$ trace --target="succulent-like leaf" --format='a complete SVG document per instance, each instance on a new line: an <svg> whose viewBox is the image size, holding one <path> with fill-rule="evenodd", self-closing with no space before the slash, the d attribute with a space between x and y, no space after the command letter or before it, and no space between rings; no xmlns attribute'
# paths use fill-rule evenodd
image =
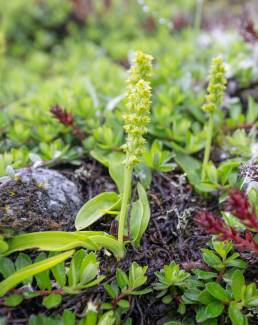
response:
<svg viewBox="0 0 258 325"><path fill-rule="evenodd" d="M105 192L98 195L84 204L80 210L79 211L76 217L75 224L76 229L79 230L83 229L89 226L98 220L104 215L106 210L107 211L121 208L120 207L120 198L118 194L114 192Z"/></svg>
<svg viewBox="0 0 258 325"><path fill-rule="evenodd" d="M67 252L58 255L33 264L23 268L17 271L6 279L1 282L0 285L0 296L2 296L11 289L29 277L37 274L50 268L67 259L73 255L74 251L72 250Z"/></svg>

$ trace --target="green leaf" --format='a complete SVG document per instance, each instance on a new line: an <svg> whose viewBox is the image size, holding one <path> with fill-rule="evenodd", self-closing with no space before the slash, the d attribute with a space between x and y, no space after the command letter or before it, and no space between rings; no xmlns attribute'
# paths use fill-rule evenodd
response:
<svg viewBox="0 0 258 325"><path fill-rule="evenodd" d="M98 324L99 325L114 325L116 320L115 316L113 311L109 311L105 313L100 317Z"/></svg>
<svg viewBox="0 0 258 325"><path fill-rule="evenodd" d="M76 323L76 318L74 313L67 309L65 309L63 313L63 325L75 325Z"/></svg>
<svg viewBox="0 0 258 325"><path fill-rule="evenodd" d="M96 279L92 281L87 283L88 284L82 285L81 284L77 287L80 289L84 289L92 287L97 285L102 282L105 278L105 276L103 275L99 276Z"/></svg>
<svg viewBox="0 0 258 325"><path fill-rule="evenodd" d="M148 200L147 195L143 187L139 182L137 185L139 200L134 203L132 208L130 222L130 233L134 242L137 247L141 244L140 243L141 238L148 226L150 218L150 209Z"/></svg>
<svg viewBox="0 0 258 325"><path fill-rule="evenodd" d="M66 274L65 266L64 262L62 262L52 268L51 267L51 271L57 283L61 288L65 286L66 284L67 279ZM49 255L49 257L56 256L57 254L58 253L51 252Z"/></svg>
<svg viewBox="0 0 258 325"><path fill-rule="evenodd" d="M130 305L128 301L123 299L119 301L118 304L118 305L124 309L129 309Z"/></svg>
<svg viewBox="0 0 258 325"><path fill-rule="evenodd" d="M95 253L88 253L90 254L86 255L82 261L80 269L80 285L84 285L88 283L94 279L97 275L98 269L98 264Z"/></svg>
<svg viewBox="0 0 258 325"><path fill-rule="evenodd" d="M113 236L104 233L101 235L96 235L91 237L91 240L99 246L100 247L98 248L103 247L110 251L118 258L122 258L124 255L124 246L120 244L120 242Z"/></svg>
<svg viewBox="0 0 258 325"><path fill-rule="evenodd" d="M104 287L109 296L114 299L118 294L119 290L118 291L118 287L113 284L109 285L111 284L108 284L104 285Z"/></svg>
<svg viewBox="0 0 258 325"><path fill-rule="evenodd" d="M18 270L24 267L28 266L32 264L32 260L31 259L28 255L23 253L19 253L19 254L15 262L16 270ZM33 277L31 277L27 279L22 283L27 284L31 284L33 279Z"/></svg>
<svg viewBox="0 0 258 325"><path fill-rule="evenodd" d="M256 296L250 297L250 298L246 300L245 305L248 306L252 307L257 306L258 306L258 295L254 295Z"/></svg>
<svg viewBox="0 0 258 325"><path fill-rule="evenodd" d="M230 300L230 296L226 290L219 284L215 282L211 282L206 284L206 288L211 295L217 299L224 302L229 302Z"/></svg>
<svg viewBox="0 0 258 325"><path fill-rule="evenodd" d="M217 276L218 275L214 272L210 272L199 269L193 269L192 272L196 275L198 279L203 280L208 280L213 278Z"/></svg>
<svg viewBox="0 0 258 325"><path fill-rule="evenodd" d="M115 183L118 189L119 193L121 193L123 192L124 184L124 164L122 163L125 158L124 154L112 153L108 156L109 166L109 173L111 177Z"/></svg>
<svg viewBox="0 0 258 325"><path fill-rule="evenodd" d="M202 249L202 255L204 262L216 270L218 270L218 271L224 268L224 265L223 265L221 260L215 253L208 249Z"/></svg>
<svg viewBox="0 0 258 325"><path fill-rule="evenodd" d="M170 304L172 301L172 296L170 295L165 295L162 299L162 303L166 304Z"/></svg>
<svg viewBox="0 0 258 325"><path fill-rule="evenodd" d="M200 161L194 158L189 155L184 154L177 151L175 151L175 159L177 163L183 170L186 173L187 177L192 185L197 186L200 182L200 173L201 165Z"/></svg>
<svg viewBox="0 0 258 325"><path fill-rule="evenodd" d="M63 251L72 249L78 247L84 247L88 249L95 250L100 248L91 240L92 236L105 234L104 232L92 231L69 232L57 231L48 231L44 232L38 232L19 235L12 238L8 241L9 247L8 251L3 254L8 255L16 251L18 251L35 248L46 251Z"/></svg>
<svg viewBox="0 0 258 325"><path fill-rule="evenodd" d="M224 310L224 305L222 303L218 302L212 302L208 304L206 308L206 313L208 318L216 318L222 314Z"/></svg>
<svg viewBox="0 0 258 325"><path fill-rule="evenodd" d="M208 289L204 289L199 295L198 298L198 302L199 300L202 304L207 305L215 301L214 297L206 290Z"/></svg>
<svg viewBox="0 0 258 325"><path fill-rule="evenodd" d="M196 317L196 321L199 322L197 323L202 322L208 319L206 312L206 307L204 306L202 307L201 307L197 310Z"/></svg>
<svg viewBox="0 0 258 325"><path fill-rule="evenodd" d="M233 294L234 298L236 301L240 301L243 297L245 288L245 280L243 274L240 270L237 270L233 273L232 278L231 287Z"/></svg>
<svg viewBox="0 0 258 325"><path fill-rule="evenodd" d="M39 273L35 276L37 283L38 287L42 290L50 290L52 286L49 274L49 270L44 270L44 271ZM45 261L47 258L46 254L42 252L42 253L39 254L35 260L35 262Z"/></svg>
<svg viewBox="0 0 258 325"><path fill-rule="evenodd" d="M209 162L206 167L206 172L210 182L213 184L217 184L218 181L217 170L213 163L211 162Z"/></svg>
<svg viewBox="0 0 258 325"><path fill-rule="evenodd" d="M11 259L4 257L0 257L0 274L2 274L4 278L6 278L15 272L15 268L14 264L11 260Z"/></svg>
<svg viewBox="0 0 258 325"><path fill-rule="evenodd" d="M62 300L62 296L59 294L50 294L50 295L43 298L43 305L48 309L56 308L60 304Z"/></svg>
<svg viewBox="0 0 258 325"><path fill-rule="evenodd" d="M3 236L0 235L0 254L1 254L7 251L8 249L8 245L6 241L4 240Z"/></svg>
<svg viewBox="0 0 258 325"><path fill-rule="evenodd" d="M23 296L18 294L13 294L5 298L4 303L6 305L10 307L14 307L20 304L23 300Z"/></svg>
<svg viewBox="0 0 258 325"><path fill-rule="evenodd" d="M224 260L225 260L228 254L232 249L233 246L231 242L229 241L217 241L213 240L212 243L214 249L220 257Z"/></svg>
<svg viewBox="0 0 258 325"><path fill-rule="evenodd" d="M45 261L38 262L17 271L6 279L0 283L0 296L2 296L11 289L29 277L35 275L56 265L62 262L67 259L73 255L74 251L72 250L44 260Z"/></svg>
<svg viewBox="0 0 258 325"><path fill-rule="evenodd" d="M231 302L228 309L228 314L233 325L245 325L245 322L244 317L239 308L236 302Z"/></svg>
<svg viewBox="0 0 258 325"><path fill-rule="evenodd" d="M84 250L78 250L74 255L71 261L69 270L68 275L68 282L70 287L76 286L79 282L80 276L80 268L83 260L86 254Z"/></svg>
<svg viewBox="0 0 258 325"><path fill-rule="evenodd" d="M76 217L75 224L76 230L80 230L87 227L95 222L101 218L105 213L105 211L113 210L121 208L120 207L120 198L118 194L114 192L105 192L98 195L84 204L79 211Z"/></svg>
<svg viewBox="0 0 258 325"><path fill-rule="evenodd" d="M135 289L139 287L144 284L147 280L147 278L145 275L145 274L147 270L147 266L142 267L140 266L135 262L133 262L130 268L129 273L129 286L131 289Z"/></svg>
<svg viewBox="0 0 258 325"><path fill-rule="evenodd" d="M116 271L116 277L117 283L120 289L122 289L128 286L128 278L125 272L119 268L117 268Z"/></svg>

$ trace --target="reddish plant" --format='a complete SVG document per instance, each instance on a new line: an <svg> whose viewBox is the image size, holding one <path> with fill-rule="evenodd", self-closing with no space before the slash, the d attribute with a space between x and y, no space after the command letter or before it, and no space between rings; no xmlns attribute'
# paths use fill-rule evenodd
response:
<svg viewBox="0 0 258 325"><path fill-rule="evenodd" d="M74 118L72 114L72 113L67 112L66 110L62 108L58 105L54 105L50 110L50 111L59 122L64 125L72 129L72 134L74 137L79 139L82 140L85 138L85 134L79 127L74 124Z"/></svg>
<svg viewBox="0 0 258 325"><path fill-rule="evenodd" d="M59 122L67 126L72 127L74 123L74 119L72 113L70 113L63 109L58 105L54 105L50 110L52 114L53 114L55 118L59 120Z"/></svg>
<svg viewBox="0 0 258 325"><path fill-rule="evenodd" d="M255 25L252 19L248 13L244 13L241 20L240 32L245 41L250 43L254 43L258 41L258 31L255 27Z"/></svg>
<svg viewBox="0 0 258 325"><path fill-rule="evenodd" d="M236 189L232 189L230 193L229 197L226 203L227 210L229 211L235 216L248 228L254 229L254 230L258 232L258 219L256 215L255 207L252 207L248 201L247 196L242 192Z"/></svg>
<svg viewBox="0 0 258 325"><path fill-rule="evenodd" d="M258 244L253 237L250 230L254 231L258 231L258 226L256 214L255 210L249 203L247 199L246 195L238 190L232 190L226 203L228 209L236 217L246 226L247 230L242 234L232 227L228 225L220 218L215 216L211 213L207 211L202 211L197 214L195 221L203 230L210 234L217 235L219 240L232 240L236 248L240 250L250 251L258 253Z"/></svg>

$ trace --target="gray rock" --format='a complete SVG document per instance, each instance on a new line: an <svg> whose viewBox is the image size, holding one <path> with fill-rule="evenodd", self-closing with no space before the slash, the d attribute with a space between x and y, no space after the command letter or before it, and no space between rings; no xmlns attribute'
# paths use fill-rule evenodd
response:
<svg viewBox="0 0 258 325"><path fill-rule="evenodd" d="M75 217L77 212L83 204L79 191L76 184L69 180L58 172L53 170L42 168L28 168L19 170L14 178L7 178L0 186L0 233L5 232L10 230L15 233L25 231L68 230L73 229Z"/></svg>

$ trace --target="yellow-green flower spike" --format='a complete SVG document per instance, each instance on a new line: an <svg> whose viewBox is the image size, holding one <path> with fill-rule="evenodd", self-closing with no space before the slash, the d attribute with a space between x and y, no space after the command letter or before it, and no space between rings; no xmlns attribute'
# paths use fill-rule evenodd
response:
<svg viewBox="0 0 258 325"><path fill-rule="evenodd" d="M127 135L126 144L122 147L126 153L126 157L125 162L126 166L133 166L138 163L140 157L144 151L145 138L142 136L148 132L147 125L149 124L150 120L151 91L150 80L152 72L151 56L138 51L135 56L134 64L130 70L130 75L127 81L127 92L125 98L127 109L127 113L123 117L125 123L124 128Z"/></svg>
<svg viewBox="0 0 258 325"><path fill-rule="evenodd" d="M206 97L206 102L203 106L203 110L204 110L211 113L216 111L220 106L223 100L224 95L224 91L226 87L225 68L223 61L221 57L217 57L212 60L212 63L209 77L208 94Z"/></svg>

